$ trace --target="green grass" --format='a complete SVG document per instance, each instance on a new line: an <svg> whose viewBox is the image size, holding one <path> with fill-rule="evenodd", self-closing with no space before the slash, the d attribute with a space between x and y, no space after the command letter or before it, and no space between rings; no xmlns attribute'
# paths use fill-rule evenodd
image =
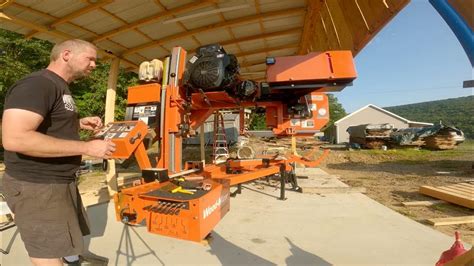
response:
<svg viewBox="0 0 474 266"><path fill-rule="evenodd" d="M386 151L380 150L362 150L358 152L363 152L369 155L383 158L387 158L387 160L404 160L408 165L411 162L415 163L426 162L433 160L451 159L459 157L468 156L474 155L474 140L467 140L463 143L462 143L452 150L443 150L435 151L423 149L405 148L407 149L391 149ZM446 162L446 167L456 167L455 163L451 164L450 162Z"/></svg>

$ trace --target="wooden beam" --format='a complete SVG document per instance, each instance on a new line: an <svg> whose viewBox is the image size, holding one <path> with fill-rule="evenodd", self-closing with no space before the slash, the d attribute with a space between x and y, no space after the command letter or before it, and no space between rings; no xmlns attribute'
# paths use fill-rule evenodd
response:
<svg viewBox="0 0 474 266"><path fill-rule="evenodd" d="M296 48L300 46L297 44L284 44L286 45L282 45L273 47L264 48L251 51L247 51L233 54L237 57L239 57L251 55L262 53L266 53L275 51L287 49L292 48Z"/></svg>
<svg viewBox="0 0 474 266"><path fill-rule="evenodd" d="M159 1L161 0L155 0L154 2L162 8L163 10L168 11L170 11ZM180 21L177 21L177 23L182 29L186 31L188 30L186 26ZM198 47L201 47L202 45L202 43L194 36L193 35L193 39L198 45ZM173 18L176 18L176 16L174 15L170 16ZM168 49L164 48L166 47L161 46L163 49L168 50Z"/></svg>
<svg viewBox="0 0 474 266"><path fill-rule="evenodd" d="M234 33L231 27L227 27L226 29L229 34L231 37L231 39L235 40L236 38ZM220 11L218 14L221 20L225 22L226 20L222 13ZM239 44L240 43L236 43L236 44L238 51L242 52L242 50ZM215 2L214 6L217 10L219 7ZM194 35L191 36L194 37Z"/></svg>
<svg viewBox="0 0 474 266"><path fill-rule="evenodd" d="M18 3L15 2L11 5L18 8L26 10L30 12L35 13L53 20L57 20L58 18L47 13L22 5ZM71 22L67 23L77 29L78 29L94 36L98 36L100 35L88 29L82 27ZM33 31L28 34L27 34L23 37L27 39L34 37L32 36L40 31L33 30ZM128 62L130 66L133 66L133 68L137 68L138 66L132 62L127 60L123 58L120 59L127 64ZM119 43L115 42L116 41L109 40L109 41L123 49L124 49L128 48ZM144 56L138 55L140 56L145 60Z"/></svg>
<svg viewBox="0 0 474 266"><path fill-rule="evenodd" d="M239 65L241 66L239 67L243 68L250 67L263 64L267 64L266 63L265 59L261 59L252 61L248 62L245 62L245 61Z"/></svg>
<svg viewBox="0 0 474 266"><path fill-rule="evenodd" d="M86 7L73 12L67 15L62 17L49 25L49 27L54 28L59 25L80 16L93 10L97 9L106 5L113 2L113 0L99 0L98 2L87 6Z"/></svg>
<svg viewBox="0 0 474 266"><path fill-rule="evenodd" d="M281 16L289 16L298 14L303 12L305 10L302 8L296 8L292 9L275 11L264 13L257 15L253 15L239 18L223 22L205 26L185 32L180 33L165 37L153 42L137 46L130 49L124 53L124 55L134 53L144 49L163 44L170 41L194 35L194 34L208 32L214 30L223 28L233 26L249 23L262 19Z"/></svg>
<svg viewBox="0 0 474 266"><path fill-rule="evenodd" d="M11 20L11 18L2 12L0 12L0 18L3 19L7 20Z"/></svg>
<svg viewBox="0 0 474 266"><path fill-rule="evenodd" d="M232 40L225 41L220 43L222 46L236 44L234 43L238 43L250 41L261 39L269 38L287 35L293 34L301 32L301 27L295 27L297 28L293 28L285 30L267 33L265 34L260 34L248 36Z"/></svg>
<svg viewBox="0 0 474 266"><path fill-rule="evenodd" d="M331 10L330 10L328 5L326 1L324 4L328 13L331 23L331 24L333 27L334 32L336 36L337 41L339 46L338 45L339 50L341 47L341 43L338 31L332 15Z"/></svg>
<svg viewBox="0 0 474 266"><path fill-rule="evenodd" d="M75 39L75 37L73 36L57 30L49 30L44 26L27 21L19 18L12 15L7 16L11 18L11 22L24 27L35 30L45 32L58 38L63 39L61 40ZM100 55L111 58L118 58L124 62L125 63L135 68L138 68L138 65L122 57L117 56L106 51L102 49L99 49L98 52ZM0 17L0 20L5 18Z"/></svg>
<svg viewBox="0 0 474 266"><path fill-rule="evenodd" d="M430 200L426 201L416 201L406 202L402 202L402 205L408 207L426 206L430 206L443 203L447 203L445 201L439 200Z"/></svg>
<svg viewBox="0 0 474 266"><path fill-rule="evenodd" d="M322 0L308 0L304 22L303 31L300 41L300 49L298 50L298 54L306 54L309 46L310 38L314 33L314 27L319 17L318 17L322 3L321 4Z"/></svg>
<svg viewBox="0 0 474 266"><path fill-rule="evenodd" d="M58 17L50 15L50 14L25 6L21 4L15 2L11 5L18 8L37 14L41 16L46 17L52 20L56 20L59 18ZM71 22L69 22L70 25L78 29L88 33L95 36L98 36L98 34L92 31L82 27L78 25ZM26 37L27 39L33 37L34 34L38 33L38 31L34 31L30 33L25 35L25 39Z"/></svg>
<svg viewBox="0 0 474 266"><path fill-rule="evenodd" d="M120 59L116 58L112 61L109 74L107 86L106 102L105 107L105 119L104 123L107 124L114 121L114 117L116 97L116 87L118 78ZM108 187L109 195L113 195L118 191L117 184L116 176L115 160L111 159L108 161L108 165L106 173L106 182Z"/></svg>
<svg viewBox="0 0 474 266"><path fill-rule="evenodd" d="M84 8L80 9L69 14L56 20L47 26L47 29L53 29L57 26L64 23L68 22L73 19L91 11L99 8L112 2L114 1L112 0L101 0L97 2L97 3L89 5ZM26 37L26 38L30 38L36 34L41 31L36 31L29 33Z"/></svg>
<svg viewBox="0 0 474 266"><path fill-rule="evenodd" d="M213 1L200 1L198 2L194 2L172 9L168 10L146 17L118 28L107 32L102 34L98 37L93 40L95 43L123 32L133 29L137 27L142 26L179 13L186 12L191 10L201 8L213 4Z"/></svg>
<svg viewBox="0 0 474 266"><path fill-rule="evenodd" d="M431 225L435 226L448 225L459 224L463 224L474 223L474 216L462 216L460 217L456 217L440 218L436 218L428 219L428 221Z"/></svg>
<svg viewBox="0 0 474 266"><path fill-rule="evenodd" d="M4 9L10 5L14 3L14 0L1 0L0 5L0 9Z"/></svg>
<svg viewBox="0 0 474 266"><path fill-rule="evenodd" d="M447 186L434 187L428 186L423 186L419 188L419 193L426 195L443 200L469 208L474 210L474 201L472 193L468 194L464 193L460 191L456 191L452 189Z"/></svg>
<svg viewBox="0 0 474 266"><path fill-rule="evenodd" d="M256 14L261 14L260 5L260 1L258 0L254 0L255 7L256 11ZM259 25L261 33L264 34L266 32L262 19L259 19ZM266 39L263 39L265 49L266 48L269 46Z"/></svg>

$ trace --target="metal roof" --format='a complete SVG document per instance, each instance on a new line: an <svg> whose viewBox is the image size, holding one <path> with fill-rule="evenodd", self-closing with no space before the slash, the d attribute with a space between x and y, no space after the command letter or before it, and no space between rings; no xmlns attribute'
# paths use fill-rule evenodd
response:
<svg viewBox="0 0 474 266"><path fill-rule="evenodd" d="M335 122L334 121L334 125L338 125L341 122L364 110L368 108L372 108L386 114L395 118L399 120L408 124L409 123L414 123L424 125L434 125L431 123L422 122L412 121L407 119L400 116L396 114L386 110L373 104L369 104L365 106L340 119Z"/></svg>
<svg viewBox="0 0 474 266"><path fill-rule="evenodd" d="M0 28L24 34L26 38L39 38L54 42L74 38L81 38L95 43L101 50L101 55L107 57L119 57L123 67L132 70L137 70L139 63L156 58L161 59L170 54L171 47L180 46L188 50L190 56L198 46L213 43L221 43L228 53L236 54L241 65L241 72L250 78L263 79L265 74L265 57L304 54L314 51L339 50L351 50L355 56L375 35L379 30L407 4L409 0L216 0L194 1L190 0L133 0L0 0Z"/></svg>

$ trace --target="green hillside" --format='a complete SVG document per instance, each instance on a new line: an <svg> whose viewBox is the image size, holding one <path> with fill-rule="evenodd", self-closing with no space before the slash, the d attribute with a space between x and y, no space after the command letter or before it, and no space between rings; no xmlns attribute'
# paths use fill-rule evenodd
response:
<svg viewBox="0 0 474 266"><path fill-rule="evenodd" d="M466 138L474 139L474 96L469 96L465 97L461 97L443 100L396 106L383 108L407 119L414 121L436 123L442 120L443 124L455 126L461 129L465 134Z"/></svg>

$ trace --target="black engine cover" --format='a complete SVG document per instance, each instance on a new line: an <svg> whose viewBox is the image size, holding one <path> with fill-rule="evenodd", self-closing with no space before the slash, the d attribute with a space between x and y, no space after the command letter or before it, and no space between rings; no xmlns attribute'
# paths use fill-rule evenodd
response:
<svg viewBox="0 0 474 266"><path fill-rule="evenodd" d="M211 45L203 46L197 49L197 53L189 61L187 73L187 84L193 88L198 89L202 89L203 91L224 90L230 87L236 80L238 73L238 64L234 55L227 54L223 47L217 44L213 44Z"/></svg>

